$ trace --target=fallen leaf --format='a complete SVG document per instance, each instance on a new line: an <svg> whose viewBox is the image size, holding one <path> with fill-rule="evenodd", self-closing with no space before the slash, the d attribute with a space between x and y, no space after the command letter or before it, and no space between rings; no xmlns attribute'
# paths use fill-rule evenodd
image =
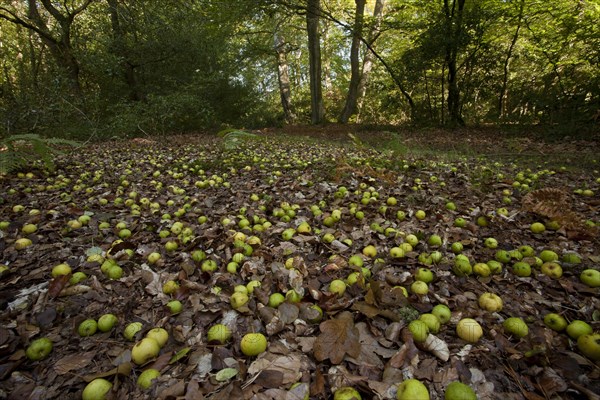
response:
<svg viewBox="0 0 600 400"><path fill-rule="evenodd" d="M346 354L348 354L355 358L359 356L361 351L361 346L359 340L359 333L354 324L352 314L348 312L342 312L337 318L322 322L319 326L321 333L315 341L313 351L317 361L322 361L328 359L334 364L338 364L342 362Z"/></svg>
<svg viewBox="0 0 600 400"><path fill-rule="evenodd" d="M54 365L54 369L58 375L64 374L74 370L79 370L83 368L89 364L92 360L96 352L87 352L85 353L78 353L68 356L64 357L56 362Z"/></svg>

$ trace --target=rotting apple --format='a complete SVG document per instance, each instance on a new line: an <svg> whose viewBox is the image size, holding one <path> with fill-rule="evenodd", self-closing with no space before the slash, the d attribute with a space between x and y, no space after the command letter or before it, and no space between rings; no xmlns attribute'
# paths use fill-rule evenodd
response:
<svg viewBox="0 0 600 400"><path fill-rule="evenodd" d="M137 385L141 387L141 388L145 390L151 387L153 383L153 381L159 377L160 377L160 373L157 369L149 368L145 370L139 375L139 376L137 380Z"/></svg>
<svg viewBox="0 0 600 400"><path fill-rule="evenodd" d="M543 274L548 276L551 278L556 279L560 278L563 274L563 270L561 266L561 265L556 262L545 262L547 263L543 263L540 269Z"/></svg>

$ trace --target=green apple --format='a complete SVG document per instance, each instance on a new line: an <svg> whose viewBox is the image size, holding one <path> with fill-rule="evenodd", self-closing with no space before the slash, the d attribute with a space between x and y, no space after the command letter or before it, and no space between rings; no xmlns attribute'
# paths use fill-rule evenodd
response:
<svg viewBox="0 0 600 400"><path fill-rule="evenodd" d="M457 217L454 221L454 226L456 227L463 228L467 225L467 221L463 218L461 217Z"/></svg>
<svg viewBox="0 0 600 400"><path fill-rule="evenodd" d="M377 254L377 250L375 246L371 245L367 245L362 251L363 255L367 256L365 257L375 258Z"/></svg>
<svg viewBox="0 0 600 400"><path fill-rule="evenodd" d="M410 287L412 293L414 293L418 295L425 295L428 293L429 289L428 284L422 281L416 280L418 281L413 282Z"/></svg>
<svg viewBox="0 0 600 400"><path fill-rule="evenodd" d="M142 365L153 359L157 357L160 351L159 343L155 339L146 337L141 340L134 345L131 351L131 359L134 363L138 365Z"/></svg>
<svg viewBox="0 0 600 400"><path fill-rule="evenodd" d="M418 281L423 281L421 282L429 283L433 281L434 279L434 275L433 271L428 268L422 267L417 269L416 273L414 274L414 278Z"/></svg>
<svg viewBox="0 0 600 400"><path fill-rule="evenodd" d="M555 313L550 313L544 316L543 320L546 326L553 330L558 332L564 330L568 325L568 324L565 318L559 314Z"/></svg>
<svg viewBox="0 0 600 400"><path fill-rule="evenodd" d="M333 395L333 400L362 400L360 393L353 388L348 386L344 386L346 387L341 387L336 390Z"/></svg>
<svg viewBox="0 0 600 400"><path fill-rule="evenodd" d="M476 320L469 318L463 318L458 322L456 329L457 335L462 339L468 342L473 343L478 342L483 335L483 330L480 324Z"/></svg>
<svg viewBox="0 0 600 400"><path fill-rule="evenodd" d="M207 339L209 343L216 343L223 344L228 341L232 337L232 333L230 329L226 325L220 324L215 324L208 329L207 335Z"/></svg>
<svg viewBox="0 0 600 400"><path fill-rule="evenodd" d="M299 303L302 299L302 295L295 290L293 289L291 289L287 291L285 295L286 300L291 303Z"/></svg>
<svg viewBox="0 0 600 400"><path fill-rule="evenodd" d="M283 240L287 241L291 240L294 235L296 232L297 231L293 228L287 228L282 232L282 236Z"/></svg>
<svg viewBox="0 0 600 400"><path fill-rule="evenodd" d="M474 273L479 276L486 277L490 276L492 273L490 268L488 264L484 263L476 263L472 268Z"/></svg>
<svg viewBox="0 0 600 400"><path fill-rule="evenodd" d="M285 297L282 293L276 292L274 293L273 293L269 296L268 305L269 306L274 308L278 308L284 301L285 303Z"/></svg>
<svg viewBox="0 0 600 400"><path fill-rule="evenodd" d="M176 250L177 250L178 246L177 242L173 241L167 241L165 244L165 250L168 252L172 252Z"/></svg>
<svg viewBox="0 0 600 400"><path fill-rule="evenodd" d="M144 325L140 322L132 322L126 326L124 330L123 335L127 340L132 341L133 341L137 333L141 331L143 326Z"/></svg>
<svg viewBox="0 0 600 400"><path fill-rule="evenodd" d="M600 333L592 333L590 334L585 334L578 337L577 342L578 349L586 356L594 361L600 361Z"/></svg>
<svg viewBox="0 0 600 400"><path fill-rule="evenodd" d="M500 262L504 264L508 263L511 261L511 257L509 252L505 250L499 250L495 253L495 257L496 261Z"/></svg>
<svg viewBox="0 0 600 400"><path fill-rule="evenodd" d="M79 324L78 329L78 334L83 337L91 336L96 333L98 327L97 324L96 320L92 319L87 319L85 320Z"/></svg>
<svg viewBox="0 0 600 400"><path fill-rule="evenodd" d="M531 246L525 245L523 245L519 247L518 250L524 257L531 257L535 256L535 251Z"/></svg>
<svg viewBox="0 0 600 400"><path fill-rule="evenodd" d="M352 255L348 260L348 265L359 267L363 267L364 263L364 262L363 258L359 255Z"/></svg>
<svg viewBox="0 0 600 400"><path fill-rule="evenodd" d="M211 259L207 259L202 262L201 266L201 270L204 272L211 273L217 270L218 266L217 262Z"/></svg>
<svg viewBox="0 0 600 400"><path fill-rule="evenodd" d="M419 243L419 239L414 234L410 234L405 236L405 242L409 244L414 248Z"/></svg>
<svg viewBox="0 0 600 400"><path fill-rule="evenodd" d="M426 313L421 315L420 315L419 319L427 324L428 327L430 332L434 334L439 332L440 326L441 326L441 322L437 316L431 313Z"/></svg>
<svg viewBox="0 0 600 400"><path fill-rule="evenodd" d="M179 314L183 309L183 304L178 300L170 300L166 305L172 315Z"/></svg>
<svg viewBox="0 0 600 400"><path fill-rule="evenodd" d="M593 288L600 287L600 271L593 269L585 269L585 270L581 272L580 277L581 282Z"/></svg>
<svg viewBox="0 0 600 400"><path fill-rule="evenodd" d="M118 321L118 318L113 314L108 313L110 314L105 314L101 316L98 320L97 325L98 329L102 332L107 332L113 329L113 328Z"/></svg>
<svg viewBox="0 0 600 400"><path fill-rule="evenodd" d="M489 237L484 240L484 246L490 249L496 249L498 246L498 241L494 238Z"/></svg>
<svg viewBox="0 0 600 400"><path fill-rule="evenodd" d="M505 331L520 338L524 337L528 335L529 331L527 324L521 318L517 317L508 317L503 323L503 327Z"/></svg>
<svg viewBox="0 0 600 400"><path fill-rule="evenodd" d="M427 324L421 320L414 320L409 323L408 328L411 333L415 342L421 342L425 341L429 333L429 329Z"/></svg>
<svg viewBox="0 0 600 400"><path fill-rule="evenodd" d="M544 262L548 262L557 261L559 257L557 253L551 250L543 250L539 255L540 259Z"/></svg>
<svg viewBox="0 0 600 400"><path fill-rule="evenodd" d="M151 387L153 383L153 380L159 377L161 372L157 370L152 368L147 368L149 369L144 370L139 376L137 380L137 385L141 387L143 390L147 389Z"/></svg>
<svg viewBox="0 0 600 400"><path fill-rule="evenodd" d="M104 400L112 388L112 384L108 381L102 378L97 378L88 383L84 389L82 393L82 400Z"/></svg>
<svg viewBox="0 0 600 400"><path fill-rule="evenodd" d="M395 258L403 258L405 255L405 253L403 249L399 247L395 246L397 247L392 247L390 250L390 257Z"/></svg>
<svg viewBox="0 0 600 400"><path fill-rule="evenodd" d="M500 296L489 292L485 292L479 296L478 303L481 308L487 311L492 312L498 312L502 310L503 306L503 302Z"/></svg>
<svg viewBox="0 0 600 400"><path fill-rule="evenodd" d="M433 263L437 264L442 260L443 256L442 252L438 251L433 251L429 256Z"/></svg>
<svg viewBox="0 0 600 400"><path fill-rule="evenodd" d="M435 306L434 306L431 312L434 315L438 318L441 324L444 324L448 322L451 318L451 311L448 306L447 306L443 304L439 304Z"/></svg>
<svg viewBox="0 0 600 400"><path fill-rule="evenodd" d="M170 295L175 293L179 288L179 284L172 280L166 281L162 288L163 293L166 294Z"/></svg>
<svg viewBox="0 0 600 400"><path fill-rule="evenodd" d="M79 271L73 274L69 280L69 282L71 285L75 285L81 282L86 279L87 279L87 275L83 272Z"/></svg>
<svg viewBox="0 0 600 400"><path fill-rule="evenodd" d="M487 264L492 274L500 274L502 271L503 267L502 263L499 262L495 260L490 260L485 264Z"/></svg>
<svg viewBox="0 0 600 400"><path fill-rule="evenodd" d="M27 348L25 353L28 359L34 361L38 361L43 359L47 357L51 352L53 348L53 344L51 340L47 338L43 337L44 338L39 338L32 341Z"/></svg>
<svg viewBox="0 0 600 400"><path fill-rule="evenodd" d="M256 287L260 288L262 284L261 283L260 281L256 280L251 280L246 286L248 293L249 294L253 294L254 291Z"/></svg>
<svg viewBox="0 0 600 400"><path fill-rule="evenodd" d="M55 277L71 274L72 270L70 266L64 262L53 267L51 273L52 277L57 278Z"/></svg>
<svg viewBox="0 0 600 400"><path fill-rule="evenodd" d="M347 287L346 283L342 280L338 279L331 281L328 288L329 292L335 294L339 297L343 296L345 292Z"/></svg>
<svg viewBox="0 0 600 400"><path fill-rule="evenodd" d="M458 381L452 381L446 388L444 395L444 400L477 400L477 396L474 391L471 387Z"/></svg>
<svg viewBox="0 0 600 400"><path fill-rule="evenodd" d="M169 335L167 331L163 328L159 327L155 327L146 333L146 337L155 339L161 348L166 344L169 338Z"/></svg>
<svg viewBox="0 0 600 400"><path fill-rule="evenodd" d="M37 225L33 224L24 224L21 230L24 234L28 235L33 233L37 231Z"/></svg>
<svg viewBox="0 0 600 400"><path fill-rule="evenodd" d="M109 279L114 280L122 278L123 272L122 268L118 265L113 265L107 270L106 275Z"/></svg>
<svg viewBox="0 0 600 400"><path fill-rule="evenodd" d="M428 244L433 247L438 247L442 245L442 239L439 235L435 234L433 235L431 235L428 239Z"/></svg>
<svg viewBox="0 0 600 400"><path fill-rule="evenodd" d="M240 348L243 354L247 356L255 356L262 353L266 350L268 344L266 338L263 334L259 333L248 333L242 337L240 344Z"/></svg>
<svg viewBox="0 0 600 400"><path fill-rule="evenodd" d="M544 224L539 222L536 222L531 224L530 229L533 233L537 234L542 233L546 230L546 228Z"/></svg>
<svg viewBox="0 0 600 400"><path fill-rule="evenodd" d="M563 253L562 260L563 262L569 264L581 264L582 261L580 256L575 253L565 253L564 255Z"/></svg>
<svg viewBox="0 0 600 400"><path fill-rule="evenodd" d="M206 253L202 250L194 250L196 251L192 252L192 260L199 263L205 260L207 256L206 257Z"/></svg>
<svg viewBox="0 0 600 400"><path fill-rule="evenodd" d="M230 300L230 302L231 306L235 309L237 309L243 306L248 303L249 299L249 298L246 291L246 293L239 292L235 292L231 295Z"/></svg>
<svg viewBox="0 0 600 400"><path fill-rule="evenodd" d="M396 397L397 400L429 400L430 396L427 387L420 381L416 379L407 379L402 382L398 387Z"/></svg>
<svg viewBox="0 0 600 400"><path fill-rule="evenodd" d="M161 254L157 252L152 252L147 256L147 260L150 265L155 264L161 258Z"/></svg>
<svg viewBox="0 0 600 400"><path fill-rule="evenodd" d="M467 257L460 257L460 255L456 257L452 270L459 277L471 275L473 271L473 269L469 260Z"/></svg>
<svg viewBox="0 0 600 400"><path fill-rule="evenodd" d="M455 203L451 202L447 202L445 206L446 206L446 209L450 211L454 211L456 210L456 206Z"/></svg>
<svg viewBox="0 0 600 400"><path fill-rule="evenodd" d="M454 254L458 254L462 252L463 250L463 244L460 242L453 242L451 246L451 250Z"/></svg>
<svg viewBox="0 0 600 400"><path fill-rule="evenodd" d="M426 218L426 214L425 211L421 210L417 210L415 213L415 217L419 220L424 220Z"/></svg>
<svg viewBox="0 0 600 400"><path fill-rule="evenodd" d="M580 336L593 333L592 327L586 322L581 320L573 320L566 328L566 332L572 339L577 340Z"/></svg>
<svg viewBox="0 0 600 400"><path fill-rule="evenodd" d="M512 269L514 274L520 277L529 277L531 274L531 267L528 263L519 261L514 264L513 263Z"/></svg>
<svg viewBox="0 0 600 400"><path fill-rule="evenodd" d="M563 273L563 269L562 269L561 265L556 262L545 262L547 263L543 263L540 269L543 274L549 276L550 278L557 279L561 277Z"/></svg>

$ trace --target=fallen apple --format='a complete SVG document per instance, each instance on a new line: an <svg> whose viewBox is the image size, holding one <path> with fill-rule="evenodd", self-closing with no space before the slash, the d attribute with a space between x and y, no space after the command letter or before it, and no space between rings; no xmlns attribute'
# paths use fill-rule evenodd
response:
<svg viewBox="0 0 600 400"><path fill-rule="evenodd" d="M230 329L226 325L220 324L215 324L208 329L207 336L208 343L214 343L223 344L228 341L232 337L232 333Z"/></svg>
<svg viewBox="0 0 600 400"><path fill-rule="evenodd" d="M484 240L484 246L490 249L496 249L498 246L498 241L494 238L489 237Z"/></svg>
<svg viewBox="0 0 600 400"><path fill-rule="evenodd" d="M415 342L421 342L425 341L429 333L429 329L427 324L421 320L414 320L409 323L408 328L411 333Z"/></svg>
<svg viewBox="0 0 600 400"><path fill-rule="evenodd" d="M96 320L92 319L86 319L79 324L78 329L78 334L83 337L91 336L96 333L98 327L97 324Z"/></svg>
<svg viewBox="0 0 600 400"><path fill-rule="evenodd" d="M588 286L593 288L600 287L600 271L593 269L586 269L581 272L580 277L581 282Z"/></svg>
<svg viewBox="0 0 600 400"><path fill-rule="evenodd" d="M489 292L485 292L479 296L478 303L481 308L487 311L492 312L496 312L501 311L503 306L503 302L501 298L497 295Z"/></svg>
<svg viewBox="0 0 600 400"><path fill-rule="evenodd" d="M416 379L408 379L403 381L400 385L398 385L396 396L396 400L429 400L430 396L429 392L426 386L420 381Z"/></svg>
<svg viewBox="0 0 600 400"><path fill-rule="evenodd" d="M239 292L235 292L231 295L230 299L230 303L232 307L232 308L237 309L243 306L248 303L249 299L248 295L245 293Z"/></svg>
<svg viewBox="0 0 600 400"><path fill-rule="evenodd" d="M104 400L109 392L112 388L112 383L102 378L96 378L87 384L82 393L82 400Z"/></svg>
<svg viewBox="0 0 600 400"><path fill-rule="evenodd" d="M164 347L164 346L167 342L169 338L169 335L167 331L163 328L159 327L155 327L146 333L146 337L155 339L157 342L160 348Z"/></svg>
<svg viewBox="0 0 600 400"><path fill-rule="evenodd" d="M259 333L248 333L242 337L240 344L240 348L243 354L247 356L255 356L265 351L267 347L267 339L263 334Z"/></svg>
<svg viewBox="0 0 600 400"><path fill-rule="evenodd" d="M440 329L441 325L441 322L437 316L431 313L426 313L421 315L420 315L419 319L424 322L425 322L428 327L429 331L430 332L434 334L438 333Z"/></svg>
<svg viewBox="0 0 600 400"><path fill-rule="evenodd" d="M179 314L183 309L183 304L178 300L170 300L166 305L172 315Z"/></svg>
<svg viewBox="0 0 600 400"><path fill-rule="evenodd" d="M57 278L55 277L71 274L72 270L70 266L64 262L53 267L51 273L52 277Z"/></svg>
<svg viewBox="0 0 600 400"><path fill-rule="evenodd" d="M345 292L347 287L346 283L342 280L338 279L331 281L328 288L329 292L335 294L339 297L343 296Z"/></svg>
<svg viewBox="0 0 600 400"><path fill-rule="evenodd" d="M543 274L550 277L551 278L556 279L560 278L563 274L563 270L561 266L561 265L556 262L545 262L547 263L543 263L540 269Z"/></svg>
<svg viewBox="0 0 600 400"><path fill-rule="evenodd" d="M521 318L517 317L509 317L502 324L505 331L517 337L522 338L528 335L529 329L526 323Z"/></svg>
<svg viewBox="0 0 600 400"><path fill-rule="evenodd" d="M459 321L456 328L457 335L462 339L468 342L472 343L476 343L481 338L483 334L483 330L480 324L476 320L469 318L464 318Z"/></svg>
<svg viewBox="0 0 600 400"><path fill-rule="evenodd" d="M169 295L174 294L179 288L179 284L173 280L169 280L163 285L162 289L163 293Z"/></svg>
<svg viewBox="0 0 600 400"><path fill-rule="evenodd" d="M27 348L25 353L28 359L34 361L38 361L46 358L51 352L53 348L53 342L48 338L42 337L44 338L39 338L32 341Z"/></svg>
<svg viewBox="0 0 600 400"><path fill-rule="evenodd" d="M138 332L142 330L143 324L140 322L133 322L129 324L128 324L124 330L123 335L126 339L130 341L134 340L135 337Z"/></svg>
<svg viewBox="0 0 600 400"><path fill-rule="evenodd" d="M544 224L539 222L536 222L531 224L530 229L533 233L537 234L542 233L546 230L546 228Z"/></svg>
<svg viewBox="0 0 600 400"><path fill-rule="evenodd" d="M107 332L113 329L113 328L118 321L118 318L113 314L108 313L110 314L105 314L101 316L98 320L97 325L98 329L102 332Z"/></svg>
<svg viewBox="0 0 600 400"><path fill-rule="evenodd" d="M410 287L412 293L414 293L418 295L425 295L428 293L429 289L428 284L422 281L416 280L418 281L413 282Z"/></svg>
<svg viewBox="0 0 600 400"><path fill-rule="evenodd" d="M539 258L544 262L548 262L557 261L559 257L557 253L551 250L544 250L539 254Z"/></svg>
<svg viewBox="0 0 600 400"><path fill-rule="evenodd" d="M573 340L577 340L580 336L594 333L593 332L593 328L587 322L580 320L573 320L566 328L567 333Z"/></svg>
<svg viewBox="0 0 600 400"><path fill-rule="evenodd" d="M520 261L513 264L512 269L514 274L520 277L529 277L531 274L531 267L528 263Z"/></svg>
<svg viewBox="0 0 600 400"><path fill-rule="evenodd" d="M422 267L419 267L414 275L414 278L418 281L423 281L421 282L429 283L433 281L435 276L433 272L433 271L428 268Z"/></svg>
<svg viewBox="0 0 600 400"><path fill-rule="evenodd" d="M141 340L134 345L131 351L131 359L134 363L138 365L142 365L153 359L157 357L160 351L160 347L156 339L146 337Z"/></svg>
<svg viewBox="0 0 600 400"><path fill-rule="evenodd" d="M71 285L75 285L81 282L89 277L83 272L79 271L73 274L69 280L69 282Z"/></svg>
<svg viewBox="0 0 600 400"><path fill-rule="evenodd" d="M276 292L269 295L268 306L275 308L277 308L285 301L285 297L282 293Z"/></svg>
<svg viewBox="0 0 600 400"><path fill-rule="evenodd" d="M363 255L367 256L365 257L375 258L377 254L377 250L375 246L371 245L367 245L362 251Z"/></svg>
<svg viewBox="0 0 600 400"><path fill-rule="evenodd" d="M150 265L155 264L161 257L160 253L156 252L152 252L147 256L147 260Z"/></svg>
<svg viewBox="0 0 600 400"><path fill-rule="evenodd" d="M559 314L555 313L550 313L544 316L543 320L546 326L553 330L558 332L564 330L568 325L568 323L564 317Z"/></svg>
<svg viewBox="0 0 600 400"><path fill-rule="evenodd" d="M362 400L360 393L353 388L348 386L344 386L346 387L341 387L336 390L333 394L333 400Z"/></svg>
<svg viewBox="0 0 600 400"><path fill-rule="evenodd" d="M490 268L488 264L484 263L477 263L472 267L473 273L474 273L479 276L483 277L487 277L491 275L492 273Z"/></svg>
<svg viewBox="0 0 600 400"><path fill-rule="evenodd" d="M477 396L473 389L469 386L458 381L452 381L446 388L444 395L444 400L477 400Z"/></svg>
<svg viewBox="0 0 600 400"><path fill-rule="evenodd" d="M451 311L448 306L447 306L443 304L439 304L435 306L434 306L431 312L434 315L438 318L441 324L446 324L451 318Z"/></svg>
<svg viewBox="0 0 600 400"><path fill-rule="evenodd" d="M145 390L151 387L153 383L153 379L154 380L160 376L160 371L157 370L152 368L147 368L149 369L144 370L139 376L137 380L137 385L141 387L141 388Z"/></svg>
<svg viewBox="0 0 600 400"><path fill-rule="evenodd" d="M600 361L600 333L592 333L590 334L584 334L578 337L577 342L578 349L587 357L595 361Z"/></svg>

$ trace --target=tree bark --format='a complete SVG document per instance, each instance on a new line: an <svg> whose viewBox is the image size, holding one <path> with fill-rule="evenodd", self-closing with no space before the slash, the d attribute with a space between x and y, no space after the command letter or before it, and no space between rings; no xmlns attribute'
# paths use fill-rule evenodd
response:
<svg viewBox="0 0 600 400"><path fill-rule="evenodd" d="M0 7L0 17L15 24L22 26L36 33L48 48L58 67L63 70L70 91L75 97L82 98L82 91L79 78L80 72L79 62L75 56L71 40L71 30L73 22L76 16L82 12L90 5L93 0L86 0L80 6L70 10L65 7L66 12L61 12L51 0L27 0L28 8L26 17L21 17L15 12L6 7ZM53 34L48 25L40 13L39 9L40 3L46 11L56 22L58 34Z"/></svg>
<svg viewBox="0 0 600 400"><path fill-rule="evenodd" d="M120 61L120 66L123 79L129 90L129 99L133 101L143 101L145 97L141 89L137 78L137 74L135 70L137 66L129 57L126 41L126 33L121 24L119 5L117 0L107 0L109 8L109 13L111 18L112 38L112 43L111 50L117 57Z"/></svg>
<svg viewBox="0 0 600 400"><path fill-rule="evenodd" d="M449 122L454 125L465 125L464 121L461 115L460 92L458 84L458 78L457 57L462 34L462 16L465 0L452 0L452 7L449 6L449 0L444 0L444 10L447 34L445 53L445 60L448 70L448 91L447 102L449 117Z"/></svg>
<svg viewBox="0 0 600 400"><path fill-rule="evenodd" d="M517 26L516 28L510 44L508 48L506 57L504 61L502 83L500 92L498 100L498 114L499 118L504 118L507 114L506 105L507 107L508 89L507 91L510 60L511 62L513 51L518 39L523 17L524 7L525 0L521 0L519 4L518 19Z"/></svg>
<svg viewBox="0 0 600 400"><path fill-rule="evenodd" d="M353 35L350 52L351 74L350 82L345 104L338 121L345 124L356 111L360 80L361 76L360 63L359 56L360 58L361 39L363 32L365 0L355 0L356 5Z"/></svg>
<svg viewBox="0 0 600 400"><path fill-rule="evenodd" d="M309 54L309 74L311 101L311 124L319 124L323 122L325 113L322 92L322 84L321 55L319 33L320 0L308 0L307 12L306 16L307 20L308 46Z"/></svg>
<svg viewBox="0 0 600 400"><path fill-rule="evenodd" d="M278 79L281 102L285 120L288 123L294 123L296 119L296 116L293 110L291 99L291 89L289 73L289 68L287 60L287 53L285 47L285 42L283 38L280 34L275 33L274 40L274 46L277 57Z"/></svg>
<svg viewBox="0 0 600 400"><path fill-rule="evenodd" d="M366 51L363 60L362 72L358 86L357 117L360 117L360 113L362 109L368 83L369 77L373 67L374 56L371 51ZM385 0L376 0L375 6L373 12L373 18L375 22L371 28L367 40L371 47L378 36L383 16L383 12L385 5Z"/></svg>

